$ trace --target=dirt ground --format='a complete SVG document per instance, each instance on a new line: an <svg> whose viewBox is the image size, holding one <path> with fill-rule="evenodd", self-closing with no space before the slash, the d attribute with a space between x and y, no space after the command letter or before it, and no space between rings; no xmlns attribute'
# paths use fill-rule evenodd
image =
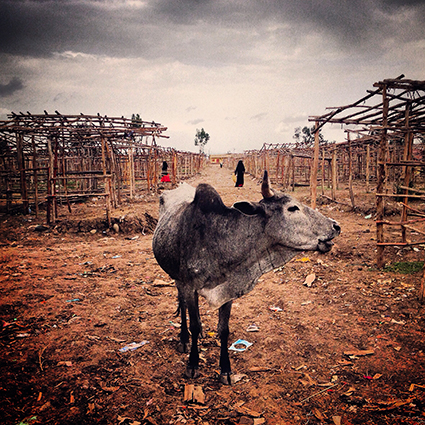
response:
<svg viewBox="0 0 425 425"><path fill-rule="evenodd" d="M218 380L219 346L215 336L217 316L202 299L200 306L205 335L201 342L201 376L194 381L183 377L187 356L177 351L179 320L176 316L176 290L171 280L157 265L151 250L152 233L158 214L158 195L144 192L112 212L117 231L106 229L101 201L95 199L74 206L72 215L61 207L60 222L54 227L43 230L44 217L13 215L0 217L1 267L0 400L1 424L299 424L425 424L425 358L424 333L425 313L417 298L422 271L406 274L375 269L375 227L373 219L374 195L355 194L360 210L353 212L343 204L327 203L317 207L321 212L339 221L343 231L328 254L302 253L280 270L264 275L251 293L235 301L230 322L230 342L242 339L253 344L243 352L231 352L232 367L241 379L232 386L221 385ZM234 188L229 170L210 166L188 183L208 182L216 187L228 206L241 199L261 200L259 183L247 175L244 188ZM387 261L424 261L424 245L414 249L387 249ZM294 195L304 202L308 201L308 190L296 188ZM143 343L133 351L119 351L132 342ZM340 201L349 195L341 188ZM307 276L314 282L304 285Z"/></svg>

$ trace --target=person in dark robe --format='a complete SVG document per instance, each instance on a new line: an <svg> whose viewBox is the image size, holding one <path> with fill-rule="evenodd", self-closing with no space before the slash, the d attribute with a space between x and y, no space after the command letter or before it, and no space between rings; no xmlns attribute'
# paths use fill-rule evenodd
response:
<svg viewBox="0 0 425 425"><path fill-rule="evenodd" d="M161 182L169 182L171 181L168 173L168 165L166 161L163 161L162 169L161 176L162 174Z"/></svg>
<svg viewBox="0 0 425 425"><path fill-rule="evenodd" d="M243 187L244 182L244 178L245 168L243 163L240 159L235 170L236 180L235 188L236 187Z"/></svg>

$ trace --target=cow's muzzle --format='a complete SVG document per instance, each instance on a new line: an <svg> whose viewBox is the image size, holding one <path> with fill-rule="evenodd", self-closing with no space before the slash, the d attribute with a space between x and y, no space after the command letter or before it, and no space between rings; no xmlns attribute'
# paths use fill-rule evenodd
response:
<svg viewBox="0 0 425 425"><path fill-rule="evenodd" d="M333 245L333 244L332 240L341 233L341 229L340 225L336 222L334 221L332 225L332 229L331 233L329 237L325 239L319 239L318 246L318 250L321 252L326 252L330 251Z"/></svg>

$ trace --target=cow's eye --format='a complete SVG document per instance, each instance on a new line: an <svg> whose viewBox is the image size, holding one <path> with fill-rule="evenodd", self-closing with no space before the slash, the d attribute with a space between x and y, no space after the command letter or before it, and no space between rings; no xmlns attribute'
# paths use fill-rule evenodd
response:
<svg viewBox="0 0 425 425"><path fill-rule="evenodd" d="M288 211L290 212L294 212L299 210L299 207L295 205L288 207Z"/></svg>

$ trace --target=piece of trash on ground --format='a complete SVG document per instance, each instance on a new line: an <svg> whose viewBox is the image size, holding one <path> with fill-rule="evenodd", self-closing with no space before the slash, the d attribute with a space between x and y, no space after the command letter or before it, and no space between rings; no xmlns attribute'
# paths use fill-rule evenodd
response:
<svg viewBox="0 0 425 425"><path fill-rule="evenodd" d="M410 393L411 392L414 391L415 388L418 388L425 389L425 385L413 384L411 384L409 388Z"/></svg>
<svg viewBox="0 0 425 425"><path fill-rule="evenodd" d="M206 403L205 402L205 395L200 385L186 384L185 383L184 394L184 402L192 402L202 404Z"/></svg>
<svg viewBox="0 0 425 425"><path fill-rule="evenodd" d="M255 324L250 324L247 329L247 332L257 332L259 331L259 327Z"/></svg>
<svg viewBox="0 0 425 425"><path fill-rule="evenodd" d="M308 287L311 287L313 282L315 281L316 277L315 273L311 273L306 277L304 283L302 284Z"/></svg>
<svg viewBox="0 0 425 425"><path fill-rule="evenodd" d="M134 351L135 350L150 342L145 340L138 343L134 342L133 342L119 349L120 352Z"/></svg>
<svg viewBox="0 0 425 425"><path fill-rule="evenodd" d="M354 356L356 357L361 356L366 356L375 354L374 350L346 350L348 351L344 351L344 355L351 357Z"/></svg>
<svg viewBox="0 0 425 425"><path fill-rule="evenodd" d="M303 257L299 259L294 260L297 262L310 262L310 259L307 257Z"/></svg>
<svg viewBox="0 0 425 425"><path fill-rule="evenodd" d="M245 340L239 339L233 343L229 348L229 350L240 352L242 352L244 351L252 345L254 345L253 344ZM244 347L237 348L238 345L243 345Z"/></svg>
<svg viewBox="0 0 425 425"><path fill-rule="evenodd" d="M272 311L278 312L282 312L283 310L282 308L275 306L269 306L269 309Z"/></svg>

